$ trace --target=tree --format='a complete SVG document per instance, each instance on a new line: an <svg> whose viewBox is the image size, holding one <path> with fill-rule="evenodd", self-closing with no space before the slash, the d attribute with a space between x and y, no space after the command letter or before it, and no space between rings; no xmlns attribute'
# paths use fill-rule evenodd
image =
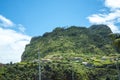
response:
<svg viewBox="0 0 120 80"><path fill-rule="evenodd" d="M114 34L113 32L112 34L110 34L111 39L113 40L113 44L118 52L120 53L120 34L118 33ZM120 59L116 58L116 67L118 71L118 76L119 80L120 80L120 75L118 62L118 60ZM110 79L105 79L108 80Z"/></svg>
<svg viewBox="0 0 120 80"><path fill-rule="evenodd" d="M110 36L113 42L113 45L120 54L120 34L118 33L112 33L108 36Z"/></svg>

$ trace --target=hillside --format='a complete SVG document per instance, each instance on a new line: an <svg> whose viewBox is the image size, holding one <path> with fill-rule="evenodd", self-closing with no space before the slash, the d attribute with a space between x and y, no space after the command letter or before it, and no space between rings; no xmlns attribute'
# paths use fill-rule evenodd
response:
<svg viewBox="0 0 120 80"><path fill-rule="evenodd" d="M92 25L92 26L88 28L84 27L70 26L72 27L64 28L59 27L55 28L52 32L46 32L43 36L33 37L31 40L30 44L26 45L25 51L24 52L22 56L22 61L32 61L36 59L38 54L38 51L40 51L40 55L43 59L44 58L50 55L65 55L69 56L71 54L97 54L104 55L116 53L116 52L111 44L111 40L109 36L108 35L112 32L108 26L104 25Z"/></svg>
<svg viewBox="0 0 120 80"><path fill-rule="evenodd" d="M44 36L33 37L31 40L30 44L26 45L25 51L24 52L22 56L22 60L20 63L16 63L12 64L12 62L9 64L0 64L0 80L38 80L39 78L39 72L38 72L40 67L38 65L38 51L40 55L40 56L41 76L41 80L118 80L118 76L120 65L120 61L117 59L120 58L120 54L114 48L112 44L113 42L118 48L116 49L120 49L120 35L118 34L111 34L112 32L108 26L104 25L93 25L89 27L90 28L73 26L67 28L63 28L59 27L55 28L52 32L48 32L43 35Z"/></svg>

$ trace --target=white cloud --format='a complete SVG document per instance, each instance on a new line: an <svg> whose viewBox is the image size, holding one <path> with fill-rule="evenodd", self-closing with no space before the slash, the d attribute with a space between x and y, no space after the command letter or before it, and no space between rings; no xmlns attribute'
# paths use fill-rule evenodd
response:
<svg viewBox="0 0 120 80"><path fill-rule="evenodd" d="M12 61L13 62L19 62L21 60L21 56L24 50L26 44L28 44L31 38L30 36L24 34L11 29L3 28L0 26L0 62L4 63L8 63ZM10 21L10 23L12 23L11 25L7 25L7 27L12 26L13 23L14 24L12 21L9 20L8 23ZM0 22L0 24L2 24L5 22ZM7 18L4 19L8 20Z"/></svg>
<svg viewBox="0 0 120 80"><path fill-rule="evenodd" d="M88 17L88 18L91 23L96 24L100 24L105 23L104 15L100 14L94 14Z"/></svg>
<svg viewBox="0 0 120 80"><path fill-rule="evenodd" d="M22 24L18 24L18 28L21 32L25 32L25 30L26 30Z"/></svg>
<svg viewBox="0 0 120 80"><path fill-rule="evenodd" d="M107 23L107 24L111 29L114 33L120 33L120 29L119 31L118 26L115 26L115 24L111 22Z"/></svg>
<svg viewBox="0 0 120 80"><path fill-rule="evenodd" d="M118 26L115 26L117 25L115 24L120 22L120 0L105 0L105 6L110 9L110 12L109 13L105 13L105 12L101 14L94 14L89 16L88 18L90 22L90 23L95 24L105 24L109 26L114 33L116 33L120 32L120 29L119 31Z"/></svg>
<svg viewBox="0 0 120 80"><path fill-rule="evenodd" d="M1 15L0 16L0 26L3 27L10 27L14 26L14 23L10 20Z"/></svg>
<svg viewBox="0 0 120 80"><path fill-rule="evenodd" d="M116 9L120 8L120 0L105 0L105 6L111 8L112 9Z"/></svg>

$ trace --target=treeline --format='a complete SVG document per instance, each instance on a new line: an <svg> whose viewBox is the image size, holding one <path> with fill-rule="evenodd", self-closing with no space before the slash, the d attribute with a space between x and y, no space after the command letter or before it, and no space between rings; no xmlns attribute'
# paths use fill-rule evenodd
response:
<svg viewBox="0 0 120 80"><path fill-rule="evenodd" d="M106 80L108 78L111 80L118 80L117 71L116 69L112 68L97 68L93 67L95 68L90 68L80 64L73 63L69 64L64 63L58 64L60 63L54 63L49 62L42 64L41 65L41 79L44 80ZM39 76L38 63L25 63L21 62L23 63L10 64L4 65L0 67L0 69L3 69L3 72L0 73L0 80L38 80Z"/></svg>

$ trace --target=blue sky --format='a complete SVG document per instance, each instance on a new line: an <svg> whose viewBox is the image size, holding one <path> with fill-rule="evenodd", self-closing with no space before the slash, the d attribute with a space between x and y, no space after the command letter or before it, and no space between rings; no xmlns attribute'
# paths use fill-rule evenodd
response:
<svg viewBox="0 0 120 80"><path fill-rule="evenodd" d="M52 31L55 27L61 27L74 25L81 26L90 26L89 21L87 19L88 16L94 13L98 13L100 8L104 7L103 4L104 3L100 0L11 0L1 0L0 3L0 14L4 16L12 21L17 24L23 24L26 29L25 33L31 36L34 36L41 35L46 32Z"/></svg>
<svg viewBox="0 0 120 80"><path fill-rule="evenodd" d="M120 16L120 0L74 0L0 0L0 46L0 62L5 63L7 63L11 61L14 62L19 62L20 60L20 58L24 50L26 44L28 44L31 38L31 37L36 36L42 35L46 32L51 32L54 28L59 27L68 27L73 25L80 26L84 26L88 27L92 25L93 24L105 24L109 26L113 32L120 32L119 30Z"/></svg>

